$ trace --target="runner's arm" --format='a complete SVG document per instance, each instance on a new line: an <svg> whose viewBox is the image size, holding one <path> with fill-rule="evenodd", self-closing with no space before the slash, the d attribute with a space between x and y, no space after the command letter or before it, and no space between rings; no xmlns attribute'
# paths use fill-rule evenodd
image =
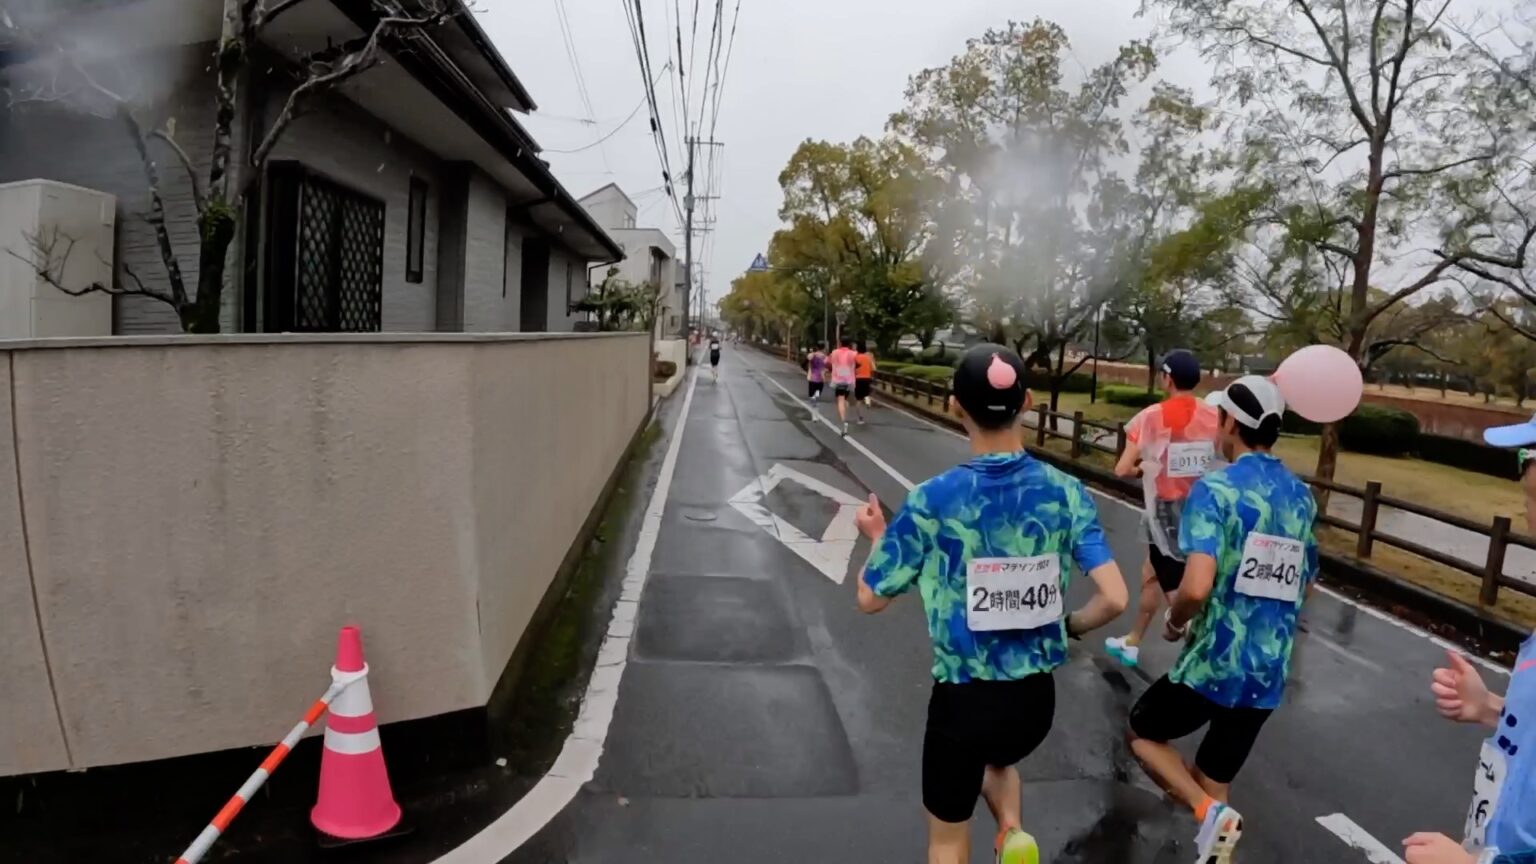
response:
<svg viewBox="0 0 1536 864"><path fill-rule="evenodd" d="M1196 481L1187 497L1180 523L1179 545L1186 558L1183 578L1168 613L1168 624L1172 630L1182 632L1204 605L1214 586L1227 513L1220 497L1212 491L1208 475Z"/></svg>
<svg viewBox="0 0 1536 864"><path fill-rule="evenodd" d="M1128 604L1128 590L1123 576L1116 562L1111 560L1087 572L1089 577L1094 581L1097 590L1087 603L1067 617L1067 632L1069 636L1079 636L1112 622L1125 610Z"/></svg>
<svg viewBox="0 0 1536 864"><path fill-rule="evenodd" d="M1123 576L1106 541L1093 499L1079 481L1068 487L1067 504L1071 512L1072 558L1095 584L1097 591L1084 606L1067 616L1066 627L1069 636L1079 636L1113 621L1128 606L1128 590Z"/></svg>
<svg viewBox="0 0 1536 864"><path fill-rule="evenodd" d="M1126 446L1113 470L1117 477L1133 477L1139 475L1139 463L1141 459L1139 443L1145 410L1138 414L1125 426L1126 438Z"/></svg>
<svg viewBox="0 0 1536 864"><path fill-rule="evenodd" d="M858 607L867 614L875 614L884 610L895 598L915 585L930 546L926 528L928 521L920 516L920 504L915 500L920 493L914 491L887 527L877 501L871 494L870 502L862 507L857 522L860 529L872 542L872 551L859 580L858 589Z"/></svg>
<svg viewBox="0 0 1536 864"><path fill-rule="evenodd" d="M1211 593L1214 583L1216 571L1216 559L1211 555L1199 552L1188 553L1183 576L1169 613L1169 622L1174 630L1183 631L1191 620L1199 611Z"/></svg>

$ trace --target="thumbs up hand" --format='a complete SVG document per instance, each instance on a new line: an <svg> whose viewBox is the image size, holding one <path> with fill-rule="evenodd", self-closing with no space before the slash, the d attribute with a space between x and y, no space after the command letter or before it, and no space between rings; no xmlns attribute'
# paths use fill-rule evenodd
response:
<svg viewBox="0 0 1536 864"><path fill-rule="evenodd" d="M1454 651L1448 651L1449 666L1435 669L1431 679L1431 690L1435 698L1437 710L1445 717L1458 722L1477 723L1486 723L1491 706L1490 694L1475 667L1462 655Z"/></svg>
<svg viewBox="0 0 1536 864"><path fill-rule="evenodd" d="M883 534L886 528L886 523L881 506L876 495L871 492L867 502L860 506L856 514L855 521L860 532L866 537L873 541L878 540Z"/></svg>

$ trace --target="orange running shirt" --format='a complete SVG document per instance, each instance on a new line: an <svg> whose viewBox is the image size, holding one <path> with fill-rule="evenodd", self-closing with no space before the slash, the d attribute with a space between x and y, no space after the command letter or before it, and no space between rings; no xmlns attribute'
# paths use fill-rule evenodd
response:
<svg viewBox="0 0 1536 864"><path fill-rule="evenodd" d="M1177 395L1141 411L1126 426L1127 440L1141 447L1143 454L1166 464L1165 452L1170 444L1197 442L1215 442L1219 434L1217 409L1191 394ZM1169 477L1164 469L1155 479L1157 496L1164 500L1179 501L1187 497L1198 476Z"/></svg>
<svg viewBox="0 0 1536 864"><path fill-rule="evenodd" d="M874 357L872 353L866 352L857 355L856 360L856 377L859 379L869 379L873 377L874 367Z"/></svg>

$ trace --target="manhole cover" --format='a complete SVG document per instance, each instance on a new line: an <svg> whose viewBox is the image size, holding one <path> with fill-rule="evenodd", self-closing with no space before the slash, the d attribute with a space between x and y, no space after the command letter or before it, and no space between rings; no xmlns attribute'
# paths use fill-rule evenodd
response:
<svg viewBox="0 0 1536 864"><path fill-rule="evenodd" d="M711 522L716 521L717 516L713 511L701 510L685 510L682 515L690 521L701 522Z"/></svg>

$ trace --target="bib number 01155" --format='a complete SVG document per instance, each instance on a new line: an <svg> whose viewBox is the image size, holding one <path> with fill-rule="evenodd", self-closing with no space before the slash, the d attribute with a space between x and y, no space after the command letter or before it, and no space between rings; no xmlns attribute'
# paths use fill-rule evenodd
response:
<svg viewBox="0 0 1536 864"><path fill-rule="evenodd" d="M1033 629L1049 625L1060 619L1063 613L1060 561L1055 554L1021 558L974 559L968 564L966 589L968 628L977 632Z"/></svg>

